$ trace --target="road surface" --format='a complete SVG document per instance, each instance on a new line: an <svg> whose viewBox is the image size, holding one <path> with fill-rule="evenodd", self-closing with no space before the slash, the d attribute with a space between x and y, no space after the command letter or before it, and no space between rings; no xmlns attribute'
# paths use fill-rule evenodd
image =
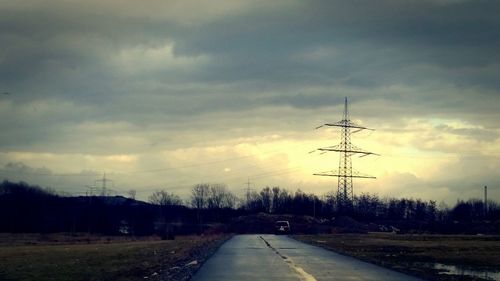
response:
<svg viewBox="0 0 500 281"><path fill-rule="evenodd" d="M285 236L265 235L237 235L223 245L200 269L190 281L224 281L228 280L251 281L271 280L275 281L288 280L318 281L325 280L350 280L363 281L367 280L380 281L415 281L420 279L364 262L294 240Z"/></svg>

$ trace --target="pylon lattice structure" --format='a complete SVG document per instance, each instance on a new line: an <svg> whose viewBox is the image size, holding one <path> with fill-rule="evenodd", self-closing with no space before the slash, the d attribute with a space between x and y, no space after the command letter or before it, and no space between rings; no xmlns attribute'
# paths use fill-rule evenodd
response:
<svg viewBox="0 0 500 281"><path fill-rule="evenodd" d="M251 183L249 179L248 179L246 183L245 183L247 187L245 188L246 202L246 207L249 208L250 204L251 195L251 191L255 190L252 188L251 187Z"/></svg>
<svg viewBox="0 0 500 281"><path fill-rule="evenodd" d="M109 190L112 190L107 187L107 183L109 182L113 183L113 180L106 178L106 173L103 173L103 178L101 179L95 180L95 185L98 181L99 182L102 184L101 192L101 196L105 196L109 195Z"/></svg>
<svg viewBox="0 0 500 281"><path fill-rule="evenodd" d="M340 208L344 208L352 206L353 192L353 178L370 178L374 179L375 177L367 175L364 175L356 171L353 172L351 156L359 154L361 158L370 155L379 155L375 153L366 151L353 145L351 142L351 134L364 130L374 130L369 128L358 125L351 121L349 115L347 97L345 99L344 106L343 119L335 123L327 123L316 128L317 129L326 126L337 127L341 127L341 140L340 144L333 146L321 148L310 152L318 151L322 154L328 152L338 152L340 155L338 170L316 173L313 175L322 176L328 176L337 177L338 179L337 201ZM350 132L352 128L354 131Z"/></svg>

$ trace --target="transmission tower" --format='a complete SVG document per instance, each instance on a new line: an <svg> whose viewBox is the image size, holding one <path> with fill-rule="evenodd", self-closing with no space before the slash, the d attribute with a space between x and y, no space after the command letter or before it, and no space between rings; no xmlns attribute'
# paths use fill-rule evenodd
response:
<svg viewBox="0 0 500 281"><path fill-rule="evenodd" d="M100 182L101 184L101 196L106 196L108 195L107 184L109 182L114 182L111 180L106 178L106 173L103 173L103 178L101 179L95 180L95 183Z"/></svg>
<svg viewBox="0 0 500 281"><path fill-rule="evenodd" d="M245 183L247 187L245 188L246 198L246 202L247 208L249 208L251 195L251 191L253 191L253 188L251 188L251 183L249 179L248 179L246 183Z"/></svg>
<svg viewBox="0 0 500 281"><path fill-rule="evenodd" d="M341 140L340 144L333 146L321 148L310 152L319 151L323 154L327 152L337 152L340 154L338 170L334 170L313 174L319 176L326 176L337 177L338 179L337 202L340 209L352 206L353 190L353 178L370 178L374 179L375 177L362 174L356 171L353 172L351 156L358 154L362 157L370 155L378 155L378 154L366 151L353 145L351 142L351 134L364 130L374 130L369 128L358 125L351 121L349 115L347 97L345 99L344 106L343 119L335 123L327 123L316 128L317 129L326 126L341 128ZM351 128L356 130L351 132Z"/></svg>

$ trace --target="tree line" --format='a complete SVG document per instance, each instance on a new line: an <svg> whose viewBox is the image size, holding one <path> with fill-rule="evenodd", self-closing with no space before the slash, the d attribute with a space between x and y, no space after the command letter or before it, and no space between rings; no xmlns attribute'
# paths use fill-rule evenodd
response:
<svg viewBox="0 0 500 281"><path fill-rule="evenodd" d="M460 200L451 206L431 200L426 201L421 199L381 197L376 194L361 194L353 196L352 205L347 209L340 209L335 193L331 192L320 196L304 192L299 189L293 192L279 187L265 187L258 191L253 191L240 198L235 195L223 184L198 184L193 186L188 200L182 200L180 196L165 190L159 190L150 195L147 202L119 196L83 196L71 197L59 195L52 190L26 184L6 181L0 183L0 232L91 232L113 234L149 235L158 231L162 232L174 229L176 233L200 233L213 224L229 225L234 219L257 214L300 216L315 218L314 222L331 221L345 216L365 224L378 224L391 225L404 229L415 228L426 231L463 233L488 224L494 226L499 233L500 207L496 201L490 200L486 206L482 200L476 199Z"/></svg>
<svg viewBox="0 0 500 281"><path fill-rule="evenodd" d="M247 194L245 198L238 198L222 184L197 184L192 188L190 198L186 201L182 201L179 196L162 190L154 192L149 198L150 203L158 205L185 205L195 209L215 210L220 209L236 209L243 210L248 213L256 213L304 215L322 218L329 218L337 216L349 216L358 220L367 222L377 220L398 220L432 222L467 221L474 221L485 220L494 221L500 219L500 206L495 200L489 200L487 204L482 200L478 199L458 200L455 205L450 207L443 202L438 203L434 200L425 201L421 199L381 197L376 194L364 193L353 196L351 205L347 209L341 210L336 194L332 192L319 196L312 193L305 193L299 189L294 192L278 187L265 187L258 191L253 191Z"/></svg>

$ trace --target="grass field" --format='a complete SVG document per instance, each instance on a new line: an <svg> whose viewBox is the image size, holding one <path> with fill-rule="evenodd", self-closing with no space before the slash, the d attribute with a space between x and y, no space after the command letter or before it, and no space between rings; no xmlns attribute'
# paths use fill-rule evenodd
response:
<svg viewBox="0 0 500 281"><path fill-rule="evenodd" d="M160 276L171 276L170 280L181 280L186 278L189 273L186 264L196 259L199 264L191 266L194 268L200 264L200 259L210 247L214 247L228 236L219 235L205 236L190 236L178 237L174 240L163 241L154 237L150 237L135 241L121 237L106 237L94 236L81 239L77 236L53 235L41 238L35 235L19 235L1 234L0 239L0 280L21 280L25 281L62 280L74 281L81 280L135 280L156 279Z"/></svg>
<svg viewBox="0 0 500 281"><path fill-rule="evenodd" d="M340 234L318 235L298 235L293 237L299 240L332 250L339 253L356 257L360 259L422 277L429 280L499 280L500 272L500 236L431 235L406 235L379 233L371 233L369 234Z"/></svg>

